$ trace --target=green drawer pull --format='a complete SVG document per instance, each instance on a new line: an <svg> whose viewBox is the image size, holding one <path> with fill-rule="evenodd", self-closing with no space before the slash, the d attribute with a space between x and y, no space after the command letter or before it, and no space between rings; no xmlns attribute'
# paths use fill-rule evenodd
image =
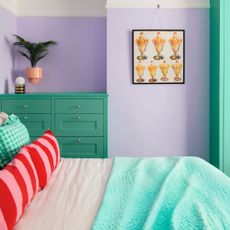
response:
<svg viewBox="0 0 230 230"><path fill-rule="evenodd" d="M24 108L28 108L29 106L28 105L24 105Z"/></svg>
<svg viewBox="0 0 230 230"><path fill-rule="evenodd" d="M24 120L27 120L29 118L26 116L25 115Z"/></svg>
<svg viewBox="0 0 230 230"><path fill-rule="evenodd" d="M79 120L82 118L79 116L76 118Z"/></svg>
<svg viewBox="0 0 230 230"><path fill-rule="evenodd" d="M79 139L78 138L77 143L80 143L82 141Z"/></svg>
<svg viewBox="0 0 230 230"><path fill-rule="evenodd" d="M82 107L79 105L77 105L77 108L80 109Z"/></svg>

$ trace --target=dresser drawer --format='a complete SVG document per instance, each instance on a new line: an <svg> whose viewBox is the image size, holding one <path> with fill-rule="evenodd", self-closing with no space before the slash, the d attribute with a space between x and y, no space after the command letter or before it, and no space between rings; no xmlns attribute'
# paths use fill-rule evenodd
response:
<svg viewBox="0 0 230 230"><path fill-rule="evenodd" d="M103 137L58 137L58 140L62 157L71 158L102 158L104 157L103 144Z"/></svg>
<svg viewBox="0 0 230 230"><path fill-rule="evenodd" d="M104 130L103 121L103 114L56 114L55 117L55 134L58 136L103 136L103 128Z"/></svg>
<svg viewBox="0 0 230 230"><path fill-rule="evenodd" d="M51 115L47 114L17 114L17 115L21 121L27 128L29 132L30 136L41 136L44 132L45 130L53 128L51 126Z"/></svg>
<svg viewBox="0 0 230 230"><path fill-rule="evenodd" d="M55 113L103 113L103 100L97 99L65 99L59 100L59 99L55 101Z"/></svg>
<svg viewBox="0 0 230 230"><path fill-rule="evenodd" d="M50 113L51 111L51 101L49 100L31 99L18 99L14 100L12 99L8 99L6 100L2 100L2 110L7 113Z"/></svg>

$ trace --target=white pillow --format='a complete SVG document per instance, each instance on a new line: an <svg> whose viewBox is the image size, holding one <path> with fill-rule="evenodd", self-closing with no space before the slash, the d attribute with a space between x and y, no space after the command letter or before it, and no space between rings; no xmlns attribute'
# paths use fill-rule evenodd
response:
<svg viewBox="0 0 230 230"><path fill-rule="evenodd" d="M4 113L5 112L0 112L0 125L2 125L8 118L8 114Z"/></svg>

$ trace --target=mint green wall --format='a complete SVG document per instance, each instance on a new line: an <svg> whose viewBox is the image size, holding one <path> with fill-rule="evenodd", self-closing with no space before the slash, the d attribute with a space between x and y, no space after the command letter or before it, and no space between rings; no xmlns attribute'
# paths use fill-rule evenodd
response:
<svg viewBox="0 0 230 230"><path fill-rule="evenodd" d="M219 47L220 39L220 2L216 0L212 0L211 5L210 17L211 33L211 44L210 42L211 50L210 60L211 64L211 70L210 75L211 73L210 88L210 160L212 164L219 168L223 167L221 156L221 153L219 156L219 117L220 119L219 112L219 107L220 103L219 102L220 98L219 94L220 78L219 79L220 71L220 64L219 60L220 56L220 45Z"/></svg>
<svg viewBox="0 0 230 230"><path fill-rule="evenodd" d="M223 5L220 14L223 18L221 21L221 29L223 32L223 42L221 46L221 53L224 55L221 55L221 59L220 59L223 63L223 73L221 73L223 76L223 130L223 150L222 150L224 155L223 158L224 158L223 167L225 173L230 176L230 1L228 0L224 0L223 2L221 1Z"/></svg>
<svg viewBox="0 0 230 230"><path fill-rule="evenodd" d="M219 168L223 171L228 175L230 175L230 62L230 46L229 42L230 36L230 12L229 14L230 6L230 0L211 0L211 60L211 65L210 98L211 96L210 105L210 159L212 164Z"/></svg>

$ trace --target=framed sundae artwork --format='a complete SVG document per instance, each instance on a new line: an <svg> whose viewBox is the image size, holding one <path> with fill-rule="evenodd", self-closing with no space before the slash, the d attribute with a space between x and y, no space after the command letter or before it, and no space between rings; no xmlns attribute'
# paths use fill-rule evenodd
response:
<svg viewBox="0 0 230 230"><path fill-rule="evenodd" d="M132 30L133 56L133 84L185 84L185 30Z"/></svg>

